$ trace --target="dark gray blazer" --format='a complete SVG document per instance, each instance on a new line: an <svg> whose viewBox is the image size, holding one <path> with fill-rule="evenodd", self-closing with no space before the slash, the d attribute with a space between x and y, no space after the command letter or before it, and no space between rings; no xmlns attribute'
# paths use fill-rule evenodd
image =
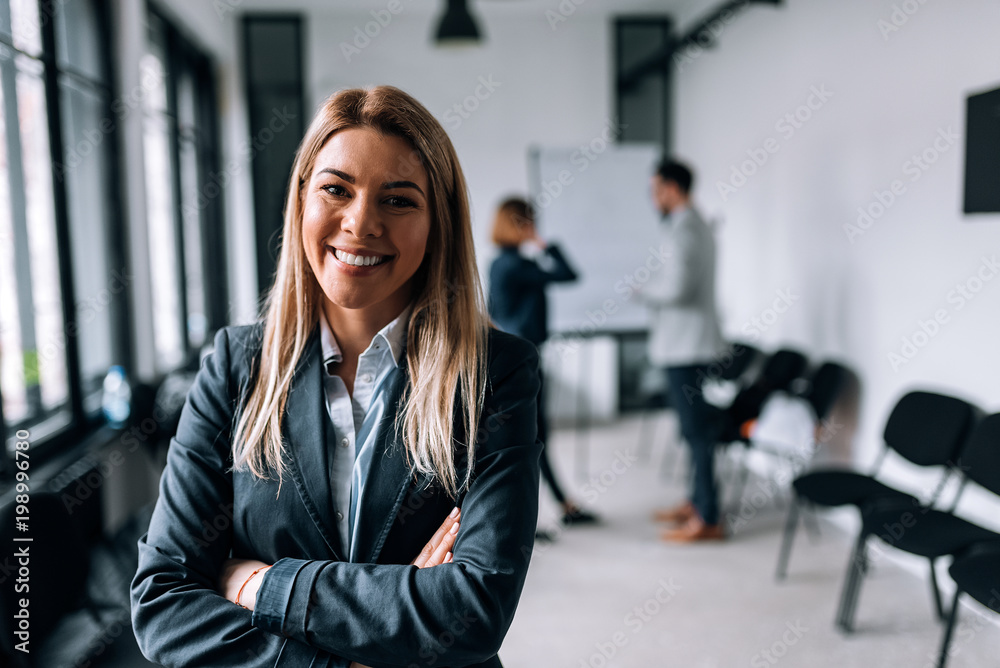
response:
<svg viewBox="0 0 1000 668"><path fill-rule="evenodd" d="M383 421L361 504L357 563L346 562L335 525L326 454L332 431L322 392L319 327L312 333L294 374L283 425L287 469L279 496L277 480L261 481L244 472L231 472L231 439L238 402L251 380L251 363L259 360L262 324L221 329L187 399L160 484L160 496L147 534L139 542L139 565L131 589L133 627L143 654L164 666L333 667L355 660L375 668L426 666L501 666L496 653L512 620L527 571L537 517L539 444L536 439L537 352L527 341L495 331L490 331L488 380L471 487L460 501L463 513L452 564L419 570L409 563L456 504L440 488L411 473L390 415ZM284 584L289 594L278 615L253 614L225 599L215 591L221 563L230 556L293 565ZM406 381L405 362L391 390L397 398Z"/></svg>

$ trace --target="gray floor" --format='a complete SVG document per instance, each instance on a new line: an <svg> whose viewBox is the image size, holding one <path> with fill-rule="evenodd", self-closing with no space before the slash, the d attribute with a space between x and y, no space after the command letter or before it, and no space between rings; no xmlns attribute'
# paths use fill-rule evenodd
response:
<svg viewBox="0 0 1000 668"><path fill-rule="evenodd" d="M640 431L636 417L591 432L589 472L596 483L580 483L573 474L578 443L576 433L562 430L553 435L551 449L562 478L574 491L574 496L602 515L605 523L595 528L573 528L559 533L555 544L536 546L520 607L499 655L507 667L614 668L672 666L688 668L798 666L813 668L933 667L943 629L933 618L927 576L877 553L858 605L857 632L848 638L834 630L832 619L850 547L850 536L836 524L821 519L821 535L812 542L800 531L787 581L776 585L772 576L785 512L780 495L769 495L767 481L752 480L748 490L761 492L743 509L748 521L726 543L677 546L660 542L650 511L682 499L681 476L661 473L663 458L674 447L668 463L684 465L674 445L665 445L676 429L669 415L655 418L657 444L647 460L632 461ZM1000 666L1000 629L997 616L976 604L964 607L949 664L950 668ZM556 509L544 488L540 525L555 528Z"/></svg>

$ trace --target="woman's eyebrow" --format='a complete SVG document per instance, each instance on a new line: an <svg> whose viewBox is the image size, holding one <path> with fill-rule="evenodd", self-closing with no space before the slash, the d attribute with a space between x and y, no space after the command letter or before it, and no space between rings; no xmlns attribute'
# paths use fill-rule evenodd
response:
<svg viewBox="0 0 1000 668"><path fill-rule="evenodd" d="M320 170L319 173L329 173L337 176L347 182L353 184L355 183L355 178L348 174L339 170L332 168L328 167Z"/></svg>
<svg viewBox="0 0 1000 668"><path fill-rule="evenodd" d="M411 188L417 190L421 195L425 195L422 189L414 182L406 180L384 182L381 187L384 190L399 188ZM354 177L338 169L328 167L320 170L318 173L329 173L337 176L345 181L352 184L356 181Z"/></svg>
<svg viewBox="0 0 1000 668"><path fill-rule="evenodd" d="M388 182L382 184L382 189L386 190L398 188L411 188L417 190L422 195L424 195L423 190L418 185L411 181L403 180Z"/></svg>

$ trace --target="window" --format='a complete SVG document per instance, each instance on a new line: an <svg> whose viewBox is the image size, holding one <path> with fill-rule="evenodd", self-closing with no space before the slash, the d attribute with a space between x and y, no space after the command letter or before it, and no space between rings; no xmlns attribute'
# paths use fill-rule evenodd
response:
<svg viewBox="0 0 1000 668"><path fill-rule="evenodd" d="M215 87L210 60L154 10L149 11L147 50L140 65L141 79L146 90L143 99L143 131L150 265L153 294L154 341L158 371L168 372L194 358L210 332L226 323L228 310L223 243L220 181L227 180L217 170Z"/></svg>
<svg viewBox="0 0 1000 668"><path fill-rule="evenodd" d="M139 268L151 279L157 372L161 374L196 361L198 350L212 331L228 322L228 306L221 197L226 176L219 173L214 77L210 61L151 8L149 12L147 49L140 63L142 90L116 97L110 71L108 3L98 0L0 0L0 425L9 450L15 431L28 428L36 454L61 451L61 444L72 444L102 422L100 411L103 378L112 364L134 369L128 304L136 269L127 263L126 231L121 214L118 126L131 115L142 123L150 265ZM6 461L0 449L0 471Z"/></svg>
<svg viewBox="0 0 1000 668"><path fill-rule="evenodd" d="M0 390L5 439L18 429L29 427L33 443L86 424L98 411L102 373L123 354L121 337L114 334L124 300L114 292L113 269L122 266L120 250L108 242L117 235L116 220L108 199L113 195L110 165L113 124L103 124L111 97L104 32L103 2L83 0L63 4L33 0L0 0L0 335Z"/></svg>

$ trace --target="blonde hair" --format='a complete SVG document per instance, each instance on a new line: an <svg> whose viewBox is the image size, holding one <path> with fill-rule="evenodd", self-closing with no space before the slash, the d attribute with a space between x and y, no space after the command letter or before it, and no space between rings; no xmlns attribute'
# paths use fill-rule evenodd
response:
<svg viewBox="0 0 1000 668"><path fill-rule="evenodd" d="M407 382L396 414L395 427L402 436L408 461L413 471L429 475L454 497L470 483L480 411L485 390L487 317L475 258L466 185L454 147L438 121L415 99L395 87L379 86L374 88L341 90L328 98L317 113L299 146L293 166L284 213L283 239L274 282L265 304L265 321L259 369L233 435L233 468L267 479L269 470L276 472L280 483L284 469L281 424L294 371L319 318L325 296L307 260L301 239L303 188L311 178L316 156L333 134L346 128L365 127L404 139L414 148L406 164L399 165L404 176L423 166L428 176L431 220L427 255L414 277L414 302L406 339ZM468 466L461 481L456 466L456 446L466 448Z"/></svg>
<svg viewBox="0 0 1000 668"><path fill-rule="evenodd" d="M519 198L508 198L500 204L494 219L491 235L493 243L501 247L512 247L520 245L527 237L529 232L534 226L534 213L529 202Z"/></svg>

